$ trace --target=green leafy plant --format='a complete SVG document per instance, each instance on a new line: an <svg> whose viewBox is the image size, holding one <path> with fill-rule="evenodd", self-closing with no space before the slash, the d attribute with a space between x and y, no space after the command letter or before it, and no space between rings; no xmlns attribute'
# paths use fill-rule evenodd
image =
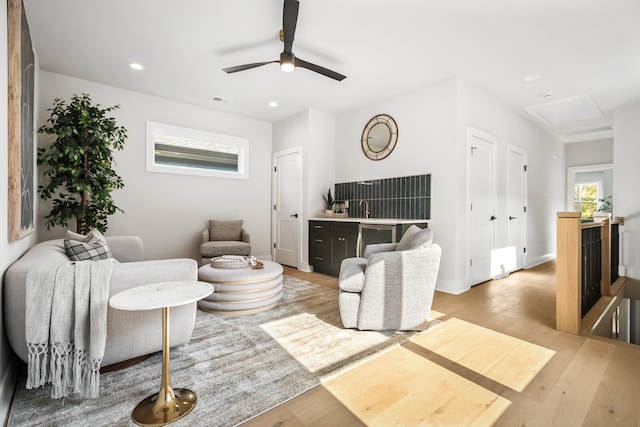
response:
<svg viewBox="0 0 640 427"><path fill-rule="evenodd" d="M327 191L321 194L322 199L325 205L325 209L327 210L331 210L335 202L332 195L331 190L332 189L328 189Z"/></svg>
<svg viewBox="0 0 640 427"><path fill-rule="evenodd" d="M56 136L49 149L38 148L38 165L46 165L42 175L49 180L45 185L40 185L38 189L42 200L53 199L51 211L45 217L47 230L56 225L67 226L68 221L75 217L77 233L85 233L93 227L104 233L107 228L107 217L122 209L115 205L111 196L112 191L125 187L122 178L112 169L113 161L113 150L122 150L127 136L127 129L117 125L114 117L107 117L108 113L120 107L118 105L102 109L99 104L93 105L89 95L83 93L80 97L74 94L68 106L64 100L56 98L52 108L48 109L51 113L45 125L41 126L37 132Z"/></svg>
<svg viewBox="0 0 640 427"><path fill-rule="evenodd" d="M611 213L612 211L612 196L608 196L604 198L599 198L598 201L599 206L597 210L598 212L602 212Z"/></svg>

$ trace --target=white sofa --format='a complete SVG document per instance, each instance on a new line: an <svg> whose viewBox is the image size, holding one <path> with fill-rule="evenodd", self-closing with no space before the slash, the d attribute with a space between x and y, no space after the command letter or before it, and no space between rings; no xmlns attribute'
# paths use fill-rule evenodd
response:
<svg viewBox="0 0 640 427"><path fill-rule="evenodd" d="M192 259L170 259L150 261L143 261L143 243L139 237L132 236L106 237L107 243L113 255L119 262L114 265L110 285L110 296L124 290L146 284L168 281L197 281L197 262ZM4 321L9 343L19 358L27 362L27 350L25 336L25 287L27 270L46 263L65 262L69 260L65 253L63 239L55 239L36 244L11 266L6 272L4 282ZM107 317L107 340L102 366L106 366L162 350L162 318L161 309L146 311L122 311L109 307ZM170 347L186 344L190 340L194 325L197 306L195 302L190 304L172 308L170 312Z"/></svg>

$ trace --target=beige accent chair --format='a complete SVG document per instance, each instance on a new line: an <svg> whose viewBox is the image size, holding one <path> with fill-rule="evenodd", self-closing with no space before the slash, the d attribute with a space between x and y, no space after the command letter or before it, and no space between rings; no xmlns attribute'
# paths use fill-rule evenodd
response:
<svg viewBox="0 0 640 427"><path fill-rule="evenodd" d="M414 225L406 231L400 242L367 245L363 257L346 258L342 261L339 276L339 309L342 323L345 328L356 328L362 330L424 330L428 323L440 263L441 249L437 244L432 243L433 237L431 229L421 229Z"/></svg>
<svg viewBox="0 0 640 427"><path fill-rule="evenodd" d="M209 263L212 258L224 255L234 255L247 256L251 255L250 234L243 227L243 220L219 221L221 220L209 220L209 227L202 231L202 239L200 247L201 257L201 265Z"/></svg>

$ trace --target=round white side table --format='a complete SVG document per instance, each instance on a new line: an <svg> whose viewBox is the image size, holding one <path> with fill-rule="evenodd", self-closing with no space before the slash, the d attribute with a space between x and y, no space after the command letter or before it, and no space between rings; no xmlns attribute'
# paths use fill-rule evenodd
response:
<svg viewBox="0 0 640 427"><path fill-rule="evenodd" d="M213 287L209 283L189 281L172 281L151 284L129 289L112 296L109 301L110 306L116 309L132 311L152 310L162 308L163 357L161 386L158 393L148 397L139 403L132 412L132 420L137 424L143 426L154 426L167 424L176 421L190 413L196 404L197 398L195 392L185 388L175 389L171 388L170 373L169 328L169 308L195 302L206 297L213 292Z"/></svg>

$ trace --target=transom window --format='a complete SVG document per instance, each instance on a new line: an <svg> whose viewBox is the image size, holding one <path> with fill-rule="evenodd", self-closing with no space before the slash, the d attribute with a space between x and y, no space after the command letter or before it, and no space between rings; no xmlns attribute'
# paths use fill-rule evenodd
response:
<svg viewBox="0 0 640 427"><path fill-rule="evenodd" d="M242 138L154 122L146 121L147 154L147 171L182 174L199 175L227 178L248 179L249 140Z"/></svg>

